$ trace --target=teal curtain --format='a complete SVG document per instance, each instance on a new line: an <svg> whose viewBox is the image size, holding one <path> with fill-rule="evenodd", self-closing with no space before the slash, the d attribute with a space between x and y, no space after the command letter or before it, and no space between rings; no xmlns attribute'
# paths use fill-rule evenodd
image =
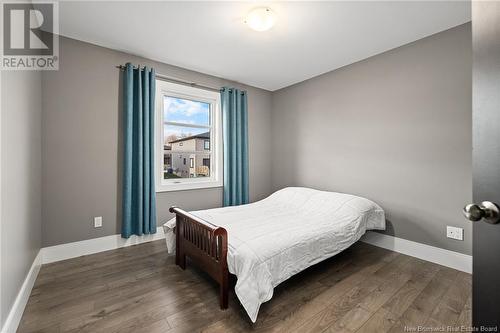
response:
<svg viewBox="0 0 500 333"><path fill-rule="evenodd" d="M223 147L224 152L223 179L224 183L223 194L223 202L224 206L231 206L249 203L248 166L248 136L247 95L246 91L241 91L237 89L224 87L221 93L221 102L223 125Z"/></svg>
<svg viewBox="0 0 500 333"><path fill-rule="evenodd" d="M154 69L146 68L135 68L128 62L125 67L123 82L123 114L124 124L123 131L124 150L123 173L122 214L122 237L127 238L133 234L138 235L156 233L156 213L154 167L154 117L155 95L155 74Z"/></svg>

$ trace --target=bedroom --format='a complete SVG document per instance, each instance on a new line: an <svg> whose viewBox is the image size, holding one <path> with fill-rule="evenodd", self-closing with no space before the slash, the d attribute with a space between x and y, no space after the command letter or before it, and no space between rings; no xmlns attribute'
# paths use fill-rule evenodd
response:
<svg viewBox="0 0 500 333"><path fill-rule="evenodd" d="M1 138L1 332L292 332L397 332L441 330L465 331L498 329L500 314L493 302L500 296L496 280L500 234L496 211L500 189L494 166L498 161L495 127L499 80L499 2L434 1L300 2L204 2L75 1L13 2L2 3Z"/></svg>

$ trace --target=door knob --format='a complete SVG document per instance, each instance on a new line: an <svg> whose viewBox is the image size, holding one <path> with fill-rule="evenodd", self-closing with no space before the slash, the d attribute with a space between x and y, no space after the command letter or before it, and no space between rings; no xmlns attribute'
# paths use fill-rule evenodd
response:
<svg viewBox="0 0 500 333"><path fill-rule="evenodd" d="M464 207L463 212L464 216L471 221L475 222L484 219L484 221L491 224L497 224L500 220L500 209L496 204L489 201L484 201L479 204L469 204Z"/></svg>

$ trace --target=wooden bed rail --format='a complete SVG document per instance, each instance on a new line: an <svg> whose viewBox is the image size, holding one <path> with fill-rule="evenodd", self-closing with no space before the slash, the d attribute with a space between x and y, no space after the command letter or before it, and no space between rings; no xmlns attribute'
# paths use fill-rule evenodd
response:
<svg viewBox="0 0 500 333"><path fill-rule="evenodd" d="M227 266L227 233L226 229L219 227L201 219L177 207L173 206L168 210L176 215L176 264L185 269L187 256L219 283L220 289L220 307L225 310L228 306L228 282L229 274Z"/></svg>

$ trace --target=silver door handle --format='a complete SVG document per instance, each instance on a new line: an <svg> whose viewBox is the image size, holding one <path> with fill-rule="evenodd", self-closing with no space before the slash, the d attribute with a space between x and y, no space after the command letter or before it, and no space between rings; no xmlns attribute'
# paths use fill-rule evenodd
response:
<svg viewBox="0 0 500 333"><path fill-rule="evenodd" d="M464 207L463 212L464 216L469 220L473 222L479 221L483 218L485 222L492 224L497 224L500 220L500 210L498 206L494 203L489 201L484 201L479 204L469 204Z"/></svg>

